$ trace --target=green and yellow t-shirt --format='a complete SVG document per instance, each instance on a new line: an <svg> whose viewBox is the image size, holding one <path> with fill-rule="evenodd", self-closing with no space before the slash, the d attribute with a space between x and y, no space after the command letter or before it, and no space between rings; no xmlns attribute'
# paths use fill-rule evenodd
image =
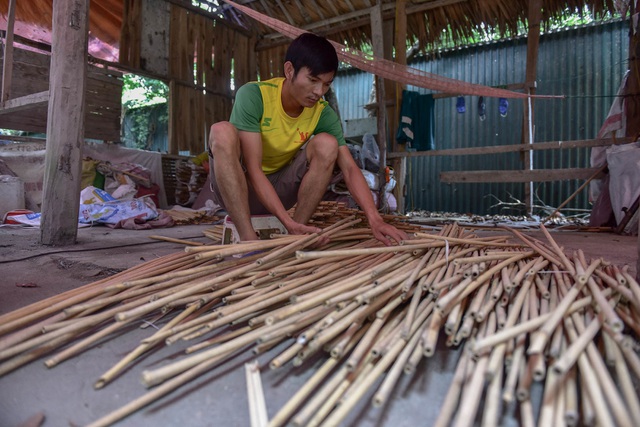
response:
<svg viewBox="0 0 640 427"><path fill-rule="evenodd" d="M325 100L321 100L310 108L304 108L303 112L297 117L290 117L283 109L281 102L281 94L284 78L280 77L261 82L249 82L238 89L231 115L230 121L238 130L250 132L260 132L262 139L263 148L262 169L266 175L277 171L289 163L299 149L313 135L320 133L328 133L336 137L339 145L346 145L338 116Z"/></svg>

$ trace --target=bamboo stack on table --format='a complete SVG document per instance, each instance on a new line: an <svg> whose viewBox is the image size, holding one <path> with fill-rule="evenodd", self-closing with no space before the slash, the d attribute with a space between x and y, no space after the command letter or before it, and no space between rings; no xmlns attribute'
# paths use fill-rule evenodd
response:
<svg viewBox="0 0 640 427"><path fill-rule="evenodd" d="M273 240L233 245L188 246L183 253L171 255L77 290L71 295L0 316L0 375L47 354L46 365L52 367L80 353L93 344L143 319L162 325L105 373L96 373L96 389L105 387L148 350L182 340L192 342L181 358L143 372L143 382L150 390L123 407L95 421L94 426L110 425L247 350L259 355L285 342L287 346L264 364L261 369L287 369L291 366L304 366L311 357L323 354L326 361L270 420L270 425L338 425L362 399L369 398L376 407L389 403L401 375L415 375L417 365L429 363L442 336L449 347L463 347L454 377L435 425L471 425L481 418L483 425L498 425L503 406L517 404L522 425L596 425L640 426L640 406L633 382L640 378L640 360L634 346L640 323L640 287L624 268L613 266L601 259L587 260L580 251L567 257L548 234L544 244L505 227L504 234L482 238L455 225L445 226L436 234L416 232L412 239L394 247L381 247L357 217L339 214L343 209L323 205L316 219L331 218L331 224L318 234L306 236L284 236ZM544 384L541 408L533 408L531 394L534 383ZM333 243L317 251L314 244L327 235Z"/></svg>

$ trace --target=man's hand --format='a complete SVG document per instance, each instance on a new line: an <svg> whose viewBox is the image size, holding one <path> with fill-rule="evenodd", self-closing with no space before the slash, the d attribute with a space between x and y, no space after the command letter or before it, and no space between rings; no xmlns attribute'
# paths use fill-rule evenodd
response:
<svg viewBox="0 0 640 427"><path fill-rule="evenodd" d="M299 235L317 233L321 232L323 230L320 228L303 224L291 220L291 223L287 223L285 226L290 234L294 234ZM316 249L326 245L331 241L329 237L325 236L321 236L317 242L310 246L310 248L314 248Z"/></svg>
<svg viewBox="0 0 640 427"><path fill-rule="evenodd" d="M370 222L370 226L373 234L375 238L383 243L387 246L392 245L394 241L398 245L402 240L406 240L410 237L403 231L398 229L392 225L385 222L381 219L380 221Z"/></svg>
<svg viewBox="0 0 640 427"><path fill-rule="evenodd" d="M291 222L287 222L287 224L284 224L290 234L299 235L317 233L322 232L321 228L320 228L299 223L292 220Z"/></svg>

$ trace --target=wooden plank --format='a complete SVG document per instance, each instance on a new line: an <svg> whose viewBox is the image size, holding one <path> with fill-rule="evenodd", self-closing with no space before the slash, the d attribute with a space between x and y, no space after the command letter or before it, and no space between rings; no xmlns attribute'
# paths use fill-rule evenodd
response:
<svg viewBox="0 0 640 427"><path fill-rule="evenodd" d="M11 113L45 105L49 102L49 90L42 92L33 94L7 100L2 103L0 107L0 114L4 114Z"/></svg>
<svg viewBox="0 0 640 427"><path fill-rule="evenodd" d="M504 153L519 152L531 150L535 151L539 150L562 149L593 147L601 146L620 145L630 143L634 141L632 138L619 138L615 139L596 139L582 140L560 141L540 142L528 145L519 144L515 145L476 147L463 148L407 152L396 152L388 153L388 158L421 157L446 156L475 155L483 155Z"/></svg>
<svg viewBox="0 0 640 427"><path fill-rule="evenodd" d="M16 0L10 0L9 2L7 20L7 27L4 45L4 53L2 75L2 85L0 95L0 101L5 101L9 99L11 95L10 91L11 89L13 65L13 50L14 28L15 18Z"/></svg>
<svg viewBox="0 0 640 427"><path fill-rule="evenodd" d="M384 187L387 147L387 113L385 105L385 79L378 76L375 77L376 87L376 100L379 105L377 109L377 129L378 145L380 154L379 161L380 169L379 174L381 186ZM371 9L371 27L373 54L379 58L384 57L384 37L383 30L382 1L378 0L377 5ZM379 200L380 207L385 200L381 196Z"/></svg>
<svg viewBox="0 0 640 427"><path fill-rule="evenodd" d="M493 183L516 182L524 183L527 182L542 182L568 180L580 179L581 180L590 178L599 168L567 168L565 169L545 169L523 170L495 170L440 172L440 178L441 182L448 183Z"/></svg>
<svg viewBox="0 0 640 427"><path fill-rule="evenodd" d="M46 245L67 245L74 244L76 239L79 209L82 156L82 148L84 141L84 102L87 73L87 59L89 0L58 0L53 11L53 33L50 84L50 98L48 110L47 141L44 176L40 242Z"/></svg>

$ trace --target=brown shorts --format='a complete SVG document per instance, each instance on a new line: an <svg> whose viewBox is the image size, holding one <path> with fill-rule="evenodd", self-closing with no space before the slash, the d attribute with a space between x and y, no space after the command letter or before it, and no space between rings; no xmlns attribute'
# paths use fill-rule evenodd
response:
<svg viewBox="0 0 640 427"><path fill-rule="evenodd" d="M289 209L294 206L297 200L298 192L301 182L308 169L308 165L305 148L304 146L296 155L289 164L276 172L266 175L266 176L273 186L281 201L285 209ZM256 194L251 185L248 183L249 203L250 213L253 215L262 215L271 213L260 203ZM226 210L220 191L215 180L213 159L210 155L209 159L212 197L214 203ZM245 165L242 163L243 170L246 173Z"/></svg>

